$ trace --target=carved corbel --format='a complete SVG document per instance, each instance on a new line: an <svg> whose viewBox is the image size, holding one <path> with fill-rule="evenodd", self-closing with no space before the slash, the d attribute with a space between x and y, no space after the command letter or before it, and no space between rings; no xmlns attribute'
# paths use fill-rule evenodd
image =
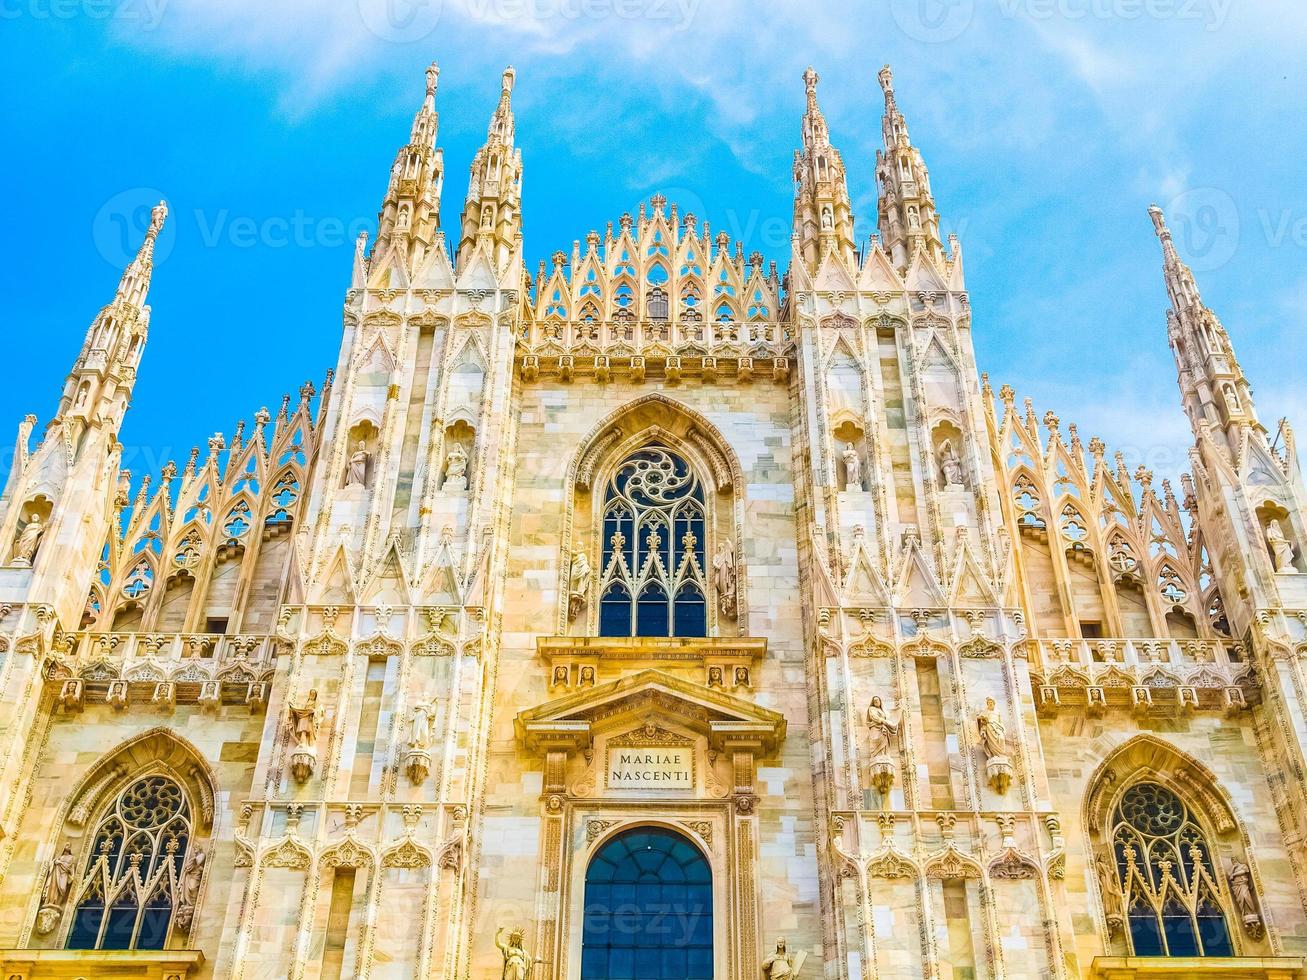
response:
<svg viewBox="0 0 1307 980"><path fill-rule="evenodd" d="M1086 705L1088 717L1100 717L1106 712L1106 701L1104 687L1092 685L1086 688Z"/></svg>

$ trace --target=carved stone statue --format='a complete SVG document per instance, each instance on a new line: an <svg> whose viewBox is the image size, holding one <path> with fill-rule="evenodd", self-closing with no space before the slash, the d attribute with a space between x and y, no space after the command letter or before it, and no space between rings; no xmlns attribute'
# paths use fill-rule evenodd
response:
<svg viewBox="0 0 1307 980"><path fill-rule="evenodd" d="M873 696L867 714L868 725L871 732L869 751L872 758L891 755L893 740L897 737L899 730L899 722L892 719L883 706L882 699L878 696Z"/></svg>
<svg viewBox="0 0 1307 980"><path fill-rule="evenodd" d="M779 938L776 943L775 951L764 960L761 967L763 977L767 980L791 980L798 975L807 953L802 951L792 957L788 952L785 938Z"/></svg>
<svg viewBox="0 0 1307 980"><path fill-rule="evenodd" d="M571 557L569 568L568 597L568 612L569 620L574 620L587 603L592 579L592 569L587 556L583 550L577 550Z"/></svg>
<svg viewBox="0 0 1307 980"><path fill-rule="evenodd" d="M502 938L504 930L501 926L496 935L496 944L503 958L502 980L529 980L531 974L532 964L523 946L524 935L521 929L512 929L506 944Z"/></svg>
<svg viewBox="0 0 1307 980"><path fill-rule="evenodd" d="M988 782L995 791L1001 794L1005 793L1011 781L1013 770L1008 754L1010 749L1001 712L996 707L995 701L992 697L986 699L985 709L977 715L977 727L982 748L986 756L986 770Z"/></svg>
<svg viewBox="0 0 1307 980"><path fill-rule="evenodd" d="M180 877L178 893L177 918L178 924L184 929L189 930L192 924L207 855L203 850L197 849L188 862Z"/></svg>
<svg viewBox="0 0 1307 980"><path fill-rule="evenodd" d="M596 681L595 668L587 665L581 667L579 679L579 685L583 687L593 687Z"/></svg>
<svg viewBox="0 0 1307 980"><path fill-rule="evenodd" d="M350 457L347 468L345 486L366 486L368 465L370 458L366 448L366 441L360 440L357 444L356 450Z"/></svg>
<svg viewBox="0 0 1307 980"><path fill-rule="evenodd" d="M36 931L42 935L47 935L56 928L62 917L64 905L70 894L74 870L74 858L70 846L66 843L63 851L51 864L42 894L41 902L36 919Z"/></svg>
<svg viewBox="0 0 1307 980"><path fill-rule="evenodd" d="M1253 891L1249 866L1241 862L1235 860L1228 877L1231 895L1246 930L1255 935L1261 932L1262 923Z"/></svg>
<svg viewBox="0 0 1307 980"><path fill-rule="evenodd" d="M977 715L977 725L982 746L988 758L1007 757L1009 750L1005 724L996 706L995 701L992 697L986 699L985 709Z"/></svg>
<svg viewBox="0 0 1307 980"><path fill-rule="evenodd" d="M37 514L32 514L30 519L18 535L15 543L12 564L18 566L30 566L34 558L46 528Z"/></svg>
<svg viewBox="0 0 1307 980"><path fill-rule="evenodd" d="M827 231L833 229L833 217L830 207L822 207L821 216L821 229Z"/></svg>
<svg viewBox="0 0 1307 980"><path fill-rule="evenodd" d="M467 480L466 473L468 461L467 455L460 442L454 441L446 454L444 490L451 491L462 491L467 489Z"/></svg>
<svg viewBox="0 0 1307 980"><path fill-rule="evenodd" d="M551 685L555 687L566 687L569 683L569 671L567 665L559 664L554 667Z"/></svg>
<svg viewBox="0 0 1307 980"><path fill-rule="evenodd" d="M71 888L74 869L74 859L70 844L66 844L60 854L52 863L42 896L42 907L61 908L68 898Z"/></svg>
<svg viewBox="0 0 1307 980"><path fill-rule="evenodd" d="M314 750L317 740L323 712L318 703L318 692L312 688L308 693L306 700L302 706L297 706L292 702L288 707L288 711L291 736L297 749Z"/></svg>
<svg viewBox="0 0 1307 980"><path fill-rule="evenodd" d="M1282 573L1296 573L1296 569L1293 564L1293 547L1286 537L1278 519L1272 519L1268 525L1266 532L1266 538L1273 556L1276 571Z"/></svg>
<svg viewBox="0 0 1307 980"><path fill-rule="evenodd" d="M1115 934L1124 927L1124 899L1116 873L1103 855L1099 854L1095 859L1095 868L1100 884L1109 933Z"/></svg>
<svg viewBox="0 0 1307 980"><path fill-rule="evenodd" d="M864 489L862 478L862 463L857 451L852 443L848 443L842 453L842 457L845 468L845 490L850 491L860 491Z"/></svg>
<svg viewBox="0 0 1307 980"><path fill-rule="evenodd" d="M728 618L735 618L736 612L737 572L734 546L728 541L721 541L712 560L714 585L717 593L720 614Z"/></svg>
<svg viewBox="0 0 1307 980"><path fill-rule="evenodd" d="M940 466L945 486L950 488L964 486L962 463L950 440L945 439L940 448Z"/></svg>
<svg viewBox="0 0 1307 980"><path fill-rule="evenodd" d="M708 682L707 686L710 688L722 688L724 685L724 679L723 668L720 666L710 666L708 670Z"/></svg>
<svg viewBox="0 0 1307 980"><path fill-rule="evenodd" d="M433 707L430 703L419 702L412 708L408 746L410 750L425 751L430 748L431 740L431 728Z"/></svg>

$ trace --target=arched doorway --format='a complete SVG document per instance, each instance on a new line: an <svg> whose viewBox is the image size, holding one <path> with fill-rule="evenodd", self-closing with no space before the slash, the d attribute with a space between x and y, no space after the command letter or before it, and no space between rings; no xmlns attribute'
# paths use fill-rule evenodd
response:
<svg viewBox="0 0 1307 980"><path fill-rule="evenodd" d="M713 973L713 926L711 869L702 852L683 835L663 828L643 826L621 833L606 842L593 857L586 872L581 980L711 980Z"/></svg>

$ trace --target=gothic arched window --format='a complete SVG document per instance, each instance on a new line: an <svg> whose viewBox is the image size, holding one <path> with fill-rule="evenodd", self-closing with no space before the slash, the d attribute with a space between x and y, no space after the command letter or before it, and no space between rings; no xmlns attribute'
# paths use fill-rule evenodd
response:
<svg viewBox="0 0 1307 980"><path fill-rule="evenodd" d="M668 297L666 291L661 287L656 286L649 290L647 296L648 316L649 320L667 320L669 315Z"/></svg>
<svg viewBox="0 0 1307 980"><path fill-rule="evenodd" d="M1111 840L1121 891L1121 902L1135 956L1234 956L1234 951L1215 873L1212 850L1206 836L1180 798L1163 786L1143 781L1127 789L1114 811Z"/></svg>
<svg viewBox="0 0 1307 980"><path fill-rule="evenodd" d="M72 949L163 949L178 905L178 896L187 891L181 880L187 868L187 856L192 834L191 808L183 787L165 775L149 775L132 781L112 802L97 822L81 874L70 893L75 909L65 948Z"/></svg>
<svg viewBox="0 0 1307 980"><path fill-rule="evenodd" d="M690 464L661 445L651 444L632 454L617 469L607 486L603 515L603 549L600 600L600 636L682 636L699 637L707 635L705 564L706 511L703 485Z"/></svg>

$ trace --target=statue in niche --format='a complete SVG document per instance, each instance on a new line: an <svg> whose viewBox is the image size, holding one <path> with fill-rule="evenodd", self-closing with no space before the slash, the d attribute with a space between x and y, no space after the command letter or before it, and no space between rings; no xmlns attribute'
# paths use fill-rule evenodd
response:
<svg viewBox="0 0 1307 980"><path fill-rule="evenodd" d="M60 854L52 863L43 894L41 903L45 907L61 908L68 898L71 888L75 861L70 845L66 843Z"/></svg>
<svg viewBox="0 0 1307 980"><path fill-rule="evenodd" d="M466 473L468 461L467 455L460 442L454 441L447 453L445 467L445 477L443 489L447 491L463 491L467 489L467 482Z"/></svg>
<svg viewBox="0 0 1307 980"><path fill-rule="evenodd" d="M53 931L61 919L63 906L70 894L74 871L74 858L70 845L66 844L61 853L51 864L42 894L41 902L36 921L36 930L40 935L45 935Z"/></svg>
<svg viewBox="0 0 1307 980"><path fill-rule="evenodd" d="M914 231L919 231L921 227L919 209L915 206L909 206L908 211L908 216L910 229Z"/></svg>
<svg viewBox="0 0 1307 980"><path fill-rule="evenodd" d="M1286 537L1278 519L1272 519L1267 526L1266 539L1273 556L1276 571L1282 573L1293 573L1297 570L1293 565L1293 547Z"/></svg>
<svg viewBox="0 0 1307 980"><path fill-rule="evenodd" d="M516 928L511 931L507 943L502 940L504 930L501 926L496 935L496 944L503 958L502 980L529 980L531 973L532 963L524 948L524 934L522 929Z"/></svg>
<svg viewBox="0 0 1307 980"><path fill-rule="evenodd" d="M1114 870L1102 853L1095 857L1095 868L1100 883L1105 913L1110 933L1119 932L1124 925L1124 899L1120 885Z"/></svg>
<svg viewBox="0 0 1307 980"><path fill-rule="evenodd" d="M574 620L586 604L590 589L592 577L592 569L585 551L579 550L572 554L569 566L568 599L568 620Z"/></svg>
<svg viewBox="0 0 1307 980"><path fill-rule="evenodd" d="M989 760L1006 757L1009 751L1005 724L993 698L986 698L985 709L977 715L977 725L982 746Z"/></svg>
<svg viewBox="0 0 1307 980"><path fill-rule="evenodd" d="M318 692L311 688L303 705L297 706L292 702L288 707L291 736L297 750L313 751L317 740L322 719L323 712L318 703Z"/></svg>
<svg viewBox="0 0 1307 980"><path fill-rule="evenodd" d="M430 747L433 709L431 704L419 701L412 709L408 747L412 751L425 751Z"/></svg>
<svg viewBox="0 0 1307 980"><path fill-rule="evenodd" d="M775 951L764 960L761 967L764 980L791 980L799 974L807 952L801 951L792 957L788 952L787 945L785 938L779 938L776 943Z"/></svg>
<svg viewBox="0 0 1307 980"><path fill-rule="evenodd" d="M45 526L40 519L39 515L33 513L28 522L19 534L15 543L12 564L18 566L31 566L45 531Z"/></svg>
<svg viewBox="0 0 1307 980"><path fill-rule="evenodd" d="M189 930L193 920L206 860L206 853L198 848L188 862L182 873L179 883L177 914L178 925L185 930Z"/></svg>
<svg viewBox="0 0 1307 980"><path fill-rule="evenodd" d="M359 441L354 452L350 457L347 468L345 487L356 486L365 487L367 483L367 472L370 459L364 439Z"/></svg>
<svg viewBox="0 0 1307 980"><path fill-rule="evenodd" d="M1251 931L1260 927L1261 922L1253 892L1249 866L1236 860L1232 867L1228 878L1233 901L1245 926Z"/></svg>
<svg viewBox="0 0 1307 980"><path fill-rule="evenodd" d="M823 231L829 231L833 229L833 216L829 206L823 206L821 214L821 227Z"/></svg>
<svg viewBox="0 0 1307 980"><path fill-rule="evenodd" d="M1222 387L1227 409L1229 414L1233 415L1242 413L1242 409L1240 401L1235 388L1232 384L1227 383Z"/></svg>
<svg viewBox="0 0 1307 980"><path fill-rule="evenodd" d="M712 560L714 585L717 592L720 614L727 618L734 618L736 614L737 596L737 575L735 549L730 541L721 541Z"/></svg>
<svg viewBox="0 0 1307 980"><path fill-rule="evenodd" d="M950 440L945 439L940 448L940 465L944 483L946 488L963 487L964 483L962 463Z"/></svg>
<svg viewBox="0 0 1307 980"><path fill-rule="evenodd" d="M882 699L878 696L874 696L868 709L867 716L868 725L871 731L870 748L870 755L874 758L891 755L893 739L897 737L899 730L899 722L893 720L883 706Z"/></svg>
<svg viewBox="0 0 1307 980"><path fill-rule="evenodd" d="M860 491L864 490L862 478L862 463L857 451L852 443L847 443L842 455L845 468L845 490L850 491Z"/></svg>

